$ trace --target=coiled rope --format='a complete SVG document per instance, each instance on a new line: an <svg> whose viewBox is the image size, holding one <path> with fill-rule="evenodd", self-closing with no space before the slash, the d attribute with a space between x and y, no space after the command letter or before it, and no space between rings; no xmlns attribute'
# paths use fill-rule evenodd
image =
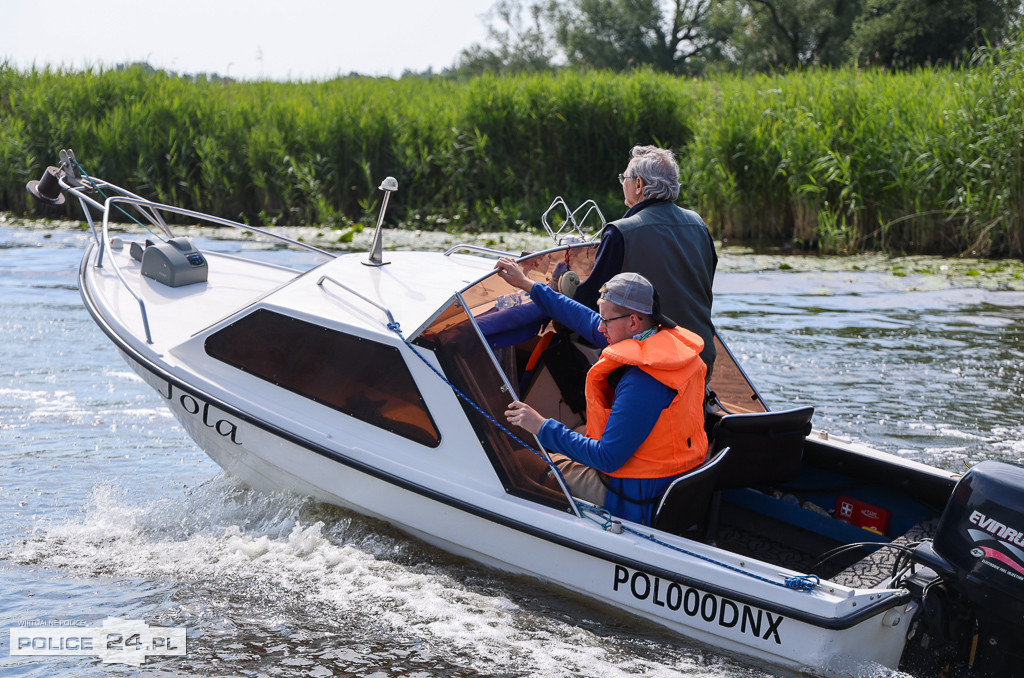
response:
<svg viewBox="0 0 1024 678"><path fill-rule="evenodd" d="M574 502L581 515L601 526L606 531L617 533L625 532L680 553L775 586L801 591L810 591L820 584L818 575L805 575L786 578L781 582L663 541L650 534L638 530L613 519L609 511L578 501ZM490 415L465 394L428 361L403 335L398 322L388 322L387 327L396 334L423 363L453 390L455 394L508 436L541 459L556 473L564 485L565 481L559 469L542 454L524 441Z"/></svg>

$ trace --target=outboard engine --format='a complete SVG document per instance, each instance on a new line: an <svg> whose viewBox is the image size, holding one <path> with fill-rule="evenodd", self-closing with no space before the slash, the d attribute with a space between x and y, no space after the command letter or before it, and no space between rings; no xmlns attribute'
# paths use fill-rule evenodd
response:
<svg viewBox="0 0 1024 678"><path fill-rule="evenodd" d="M918 599L921 609L910 630L906 658L925 659L944 675L985 676L1024 676L1024 468L994 461L984 461L971 468L958 482L944 510L933 542L924 542L914 550L914 563L925 566L905 582Z"/></svg>

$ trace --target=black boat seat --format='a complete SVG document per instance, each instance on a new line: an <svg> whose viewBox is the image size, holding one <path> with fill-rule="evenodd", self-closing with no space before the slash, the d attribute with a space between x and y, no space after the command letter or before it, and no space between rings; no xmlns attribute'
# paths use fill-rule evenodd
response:
<svg viewBox="0 0 1024 678"><path fill-rule="evenodd" d="M716 489L719 475L730 454L729 447L708 454L704 462L674 480L665 491L657 507L653 522L654 527L674 534L702 539L706 529L706 519L713 495Z"/></svg>
<svg viewBox="0 0 1024 678"><path fill-rule="evenodd" d="M711 543L716 539L721 505L721 490L762 486L789 482L796 478L800 469L806 436L810 433L813 406L780 411L726 415L714 426L711 450L729 449L730 452L716 481L717 485L712 497L707 525L704 536Z"/></svg>
<svg viewBox="0 0 1024 678"><path fill-rule="evenodd" d="M731 454L718 480L719 490L788 482L794 479L799 471L802 460L804 442L811 429L810 421L814 411L814 407L804 407L787 410L758 413L725 415L715 426L712 434L711 449L730 448Z"/></svg>

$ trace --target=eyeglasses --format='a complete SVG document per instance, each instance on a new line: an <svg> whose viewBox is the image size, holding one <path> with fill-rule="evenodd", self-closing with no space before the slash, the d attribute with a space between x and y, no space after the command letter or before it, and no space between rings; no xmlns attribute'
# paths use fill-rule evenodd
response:
<svg viewBox="0 0 1024 678"><path fill-rule="evenodd" d="M623 173L619 173L618 178L620 184L624 184L625 180L630 179L635 179L638 177L635 175L628 175Z"/></svg>
<svg viewBox="0 0 1024 678"><path fill-rule="evenodd" d="M615 320L629 317L634 314L626 314L610 318L606 318L600 315L600 324L607 326L611 322Z"/></svg>

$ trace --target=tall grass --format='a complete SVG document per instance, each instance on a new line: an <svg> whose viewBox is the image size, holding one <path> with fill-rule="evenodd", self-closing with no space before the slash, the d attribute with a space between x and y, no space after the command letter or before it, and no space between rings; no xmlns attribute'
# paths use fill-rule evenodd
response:
<svg viewBox="0 0 1024 678"><path fill-rule="evenodd" d="M340 225L372 220L378 204L377 184L387 174L398 178L401 192L392 200L394 217L412 227L490 230L536 228L538 216L556 194L575 204L594 197L611 219L622 213L621 192L616 180L634 143L656 143L679 152L684 203L702 212L716 237L769 244L792 242L824 251L963 252L1020 257L1024 251L1024 162L1020 146L1024 133L1024 49L1017 45L981 55L966 68L894 73L851 69L693 81L656 74L568 73L468 80L343 78L319 83L228 82L184 78L137 69L76 73L46 70L22 73L0 63L0 208L20 213L56 209L31 203L23 185L55 160L58 148L73 148L86 170L152 198L255 223Z"/></svg>
<svg viewBox="0 0 1024 678"><path fill-rule="evenodd" d="M909 75L847 69L728 81L701 120L685 170L693 202L704 206L709 218L721 228L721 236L748 240L760 237L817 244L827 252L865 249L939 249L950 211L945 206L952 194L950 171L936 165L935 153L948 142L949 110L954 94L966 79L964 72L924 70Z"/></svg>

